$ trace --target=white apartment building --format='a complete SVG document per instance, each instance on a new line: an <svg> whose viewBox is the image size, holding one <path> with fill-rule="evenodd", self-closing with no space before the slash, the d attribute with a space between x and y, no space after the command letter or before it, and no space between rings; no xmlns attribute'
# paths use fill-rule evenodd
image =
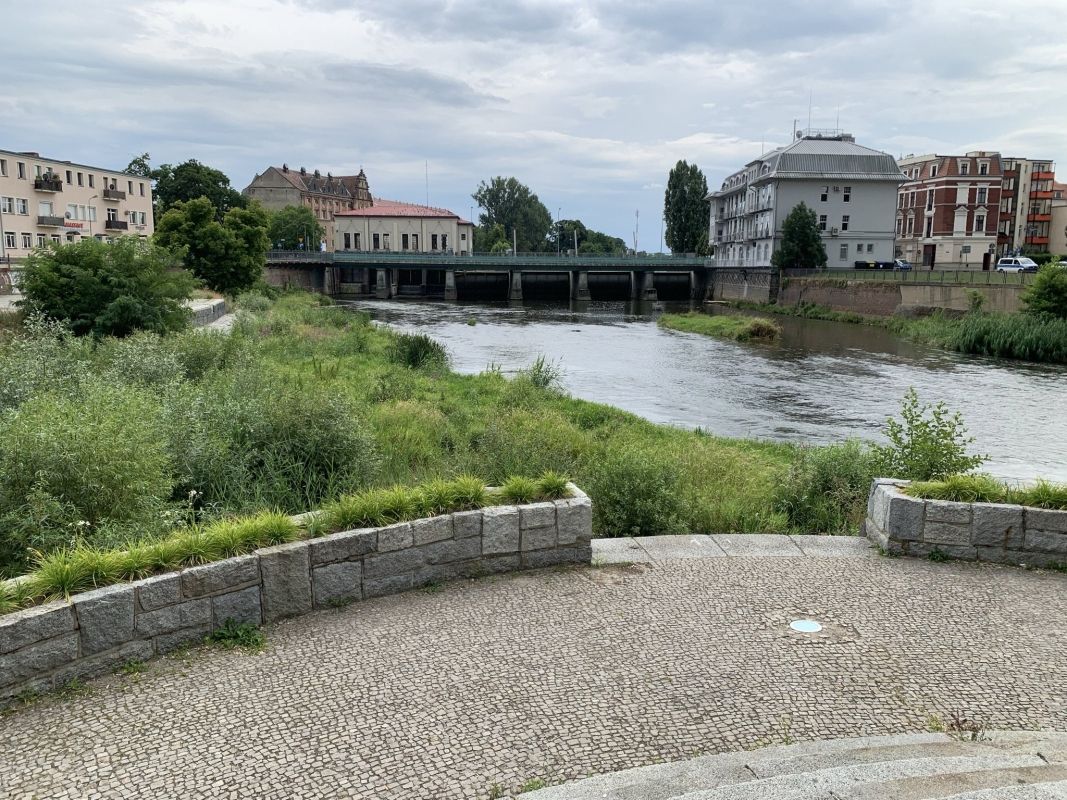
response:
<svg viewBox="0 0 1067 800"><path fill-rule="evenodd" d="M335 250L413 252L467 255L473 251L473 223L446 209L387 200L375 199L372 206L334 212L333 241Z"/></svg>
<svg viewBox="0 0 1067 800"><path fill-rule="evenodd" d="M764 154L725 179L720 190L709 194L711 213L709 239L715 246L715 266L742 267L767 267L781 240L783 221L797 204L804 202L816 213L828 257L828 269L851 269L857 261L891 261L894 257L894 231L897 188L905 179L892 155L855 144L854 136L838 131L800 130L794 143Z"/></svg>
<svg viewBox="0 0 1067 800"><path fill-rule="evenodd" d="M35 248L51 242L74 242L85 236L105 240L122 235L150 236L153 232L152 191L149 179L119 171L45 158L34 152L19 152L0 150L0 261L21 260Z"/></svg>

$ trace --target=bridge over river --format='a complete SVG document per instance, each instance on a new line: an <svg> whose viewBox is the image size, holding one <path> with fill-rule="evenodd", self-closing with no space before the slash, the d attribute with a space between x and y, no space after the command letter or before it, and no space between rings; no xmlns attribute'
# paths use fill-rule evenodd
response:
<svg viewBox="0 0 1067 800"><path fill-rule="evenodd" d="M665 255L641 256L560 256L553 254L486 254L464 255L378 251L346 251L328 252L272 251L267 256L267 276L274 284L298 286L336 296L377 297L442 297L447 300L468 299L520 300L525 299L628 299L645 300L702 298L707 296L713 261L702 257ZM752 280L769 287L770 270L730 271L752 273Z"/></svg>

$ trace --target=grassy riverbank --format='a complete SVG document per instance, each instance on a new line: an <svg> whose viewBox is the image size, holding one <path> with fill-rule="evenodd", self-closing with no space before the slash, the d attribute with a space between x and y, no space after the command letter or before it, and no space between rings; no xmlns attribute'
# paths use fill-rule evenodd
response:
<svg viewBox="0 0 1067 800"><path fill-rule="evenodd" d="M32 564L31 548L44 554L81 545L116 548L158 539L235 514L305 511L357 490L472 475L492 486L513 475L539 475L549 469L571 478L594 497L598 534L788 531L793 506L780 502L780 487L798 461L799 448L783 444L725 439L654 424L614 408L569 397L559 389L554 367L542 361L510 378L493 368L469 377L450 372L440 346L425 337L397 334L307 294L290 294L272 302L261 296L247 297L232 335L197 331L94 342L69 336L56 326L32 321L0 346L0 573L21 573Z"/></svg>
<svg viewBox="0 0 1067 800"><path fill-rule="evenodd" d="M713 315L697 312L690 312L683 314L663 314L658 321L658 326L670 329L729 339L741 342L753 340L774 340L781 335L781 327L772 320L760 317L721 315Z"/></svg>

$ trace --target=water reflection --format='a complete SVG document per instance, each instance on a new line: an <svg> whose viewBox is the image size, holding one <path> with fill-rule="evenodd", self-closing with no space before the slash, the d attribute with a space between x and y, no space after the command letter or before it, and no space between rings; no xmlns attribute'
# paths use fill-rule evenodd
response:
<svg viewBox="0 0 1067 800"><path fill-rule="evenodd" d="M896 412L906 388L914 386L924 401L942 400L963 413L978 449L992 456L986 469L1002 477L1027 479L1039 475L1067 481L1067 370L959 355L901 340L882 328L782 317L782 340L772 344L740 344L657 328L655 318L665 311L688 310L689 303L573 303L569 305L497 305L404 301L372 301L356 304L379 320L401 328L424 330L448 345L456 370L474 374L493 362L509 372L527 365L542 353L563 366L565 387L577 396L615 405L657 422L702 428L721 435L829 443L851 436L877 438L886 417Z"/></svg>

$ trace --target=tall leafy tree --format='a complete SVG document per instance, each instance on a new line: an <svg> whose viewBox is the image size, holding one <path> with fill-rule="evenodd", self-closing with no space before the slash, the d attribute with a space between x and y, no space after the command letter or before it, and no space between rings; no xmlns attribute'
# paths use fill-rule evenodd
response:
<svg viewBox="0 0 1067 800"><path fill-rule="evenodd" d="M152 178L152 171L150 163L150 154L146 152L133 158L124 171L131 174L146 178Z"/></svg>
<svg viewBox="0 0 1067 800"><path fill-rule="evenodd" d="M305 206L288 206L269 214L270 220L268 234L271 246L283 249L306 249L317 250L325 232L312 210Z"/></svg>
<svg viewBox="0 0 1067 800"><path fill-rule="evenodd" d="M190 274L180 269L178 259L168 250L132 237L120 237L108 245L88 237L75 244L55 244L30 254L20 283L24 308L67 323L76 335L125 336L137 330L147 330L160 333L185 327L190 317L182 302L189 297L196 283Z"/></svg>
<svg viewBox="0 0 1067 800"><path fill-rule="evenodd" d="M710 223L710 205L707 199L708 191L705 175L696 164L690 164L681 159L669 173L664 203L665 241L673 253L686 253L697 252L703 234L705 243Z"/></svg>
<svg viewBox="0 0 1067 800"><path fill-rule="evenodd" d="M206 197L215 209L215 216L220 221L230 209L243 207L246 199L230 185L230 180L223 172L203 164L194 159L176 165L164 164L150 174L154 181L155 217L160 221L164 214L177 203Z"/></svg>
<svg viewBox="0 0 1067 800"><path fill-rule="evenodd" d="M178 201L160 220L154 238L158 244L181 254L185 265L210 288L221 293L234 294L249 288L260 279L269 245L267 213L257 204L253 203L247 208L230 208L220 221L217 217L215 207L209 198L202 197L189 201Z"/></svg>
<svg viewBox="0 0 1067 800"><path fill-rule="evenodd" d="M574 249L576 238L579 253L593 255L618 255L625 254L627 250L626 243L620 238L588 228L579 220L559 220L552 228L549 238L550 250L557 247L563 252Z"/></svg>
<svg viewBox="0 0 1067 800"><path fill-rule="evenodd" d="M827 255L820 232L816 212L802 201L792 209L783 222L781 243L772 255L772 264L780 269L787 268L814 269L827 265Z"/></svg>
<svg viewBox="0 0 1067 800"><path fill-rule="evenodd" d="M551 214L547 208L530 189L513 177L505 178L497 175L488 182L481 182L472 197L483 210L478 225L490 230L496 225L502 225L510 241L514 233L519 251L540 251L547 247L547 235L552 225Z"/></svg>
<svg viewBox="0 0 1067 800"><path fill-rule="evenodd" d="M1040 270L1033 282L1023 294L1022 299L1027 306L1026 311L1035 315L1067 319L1067 269L1054 264L1045 264Z"/></svg>

